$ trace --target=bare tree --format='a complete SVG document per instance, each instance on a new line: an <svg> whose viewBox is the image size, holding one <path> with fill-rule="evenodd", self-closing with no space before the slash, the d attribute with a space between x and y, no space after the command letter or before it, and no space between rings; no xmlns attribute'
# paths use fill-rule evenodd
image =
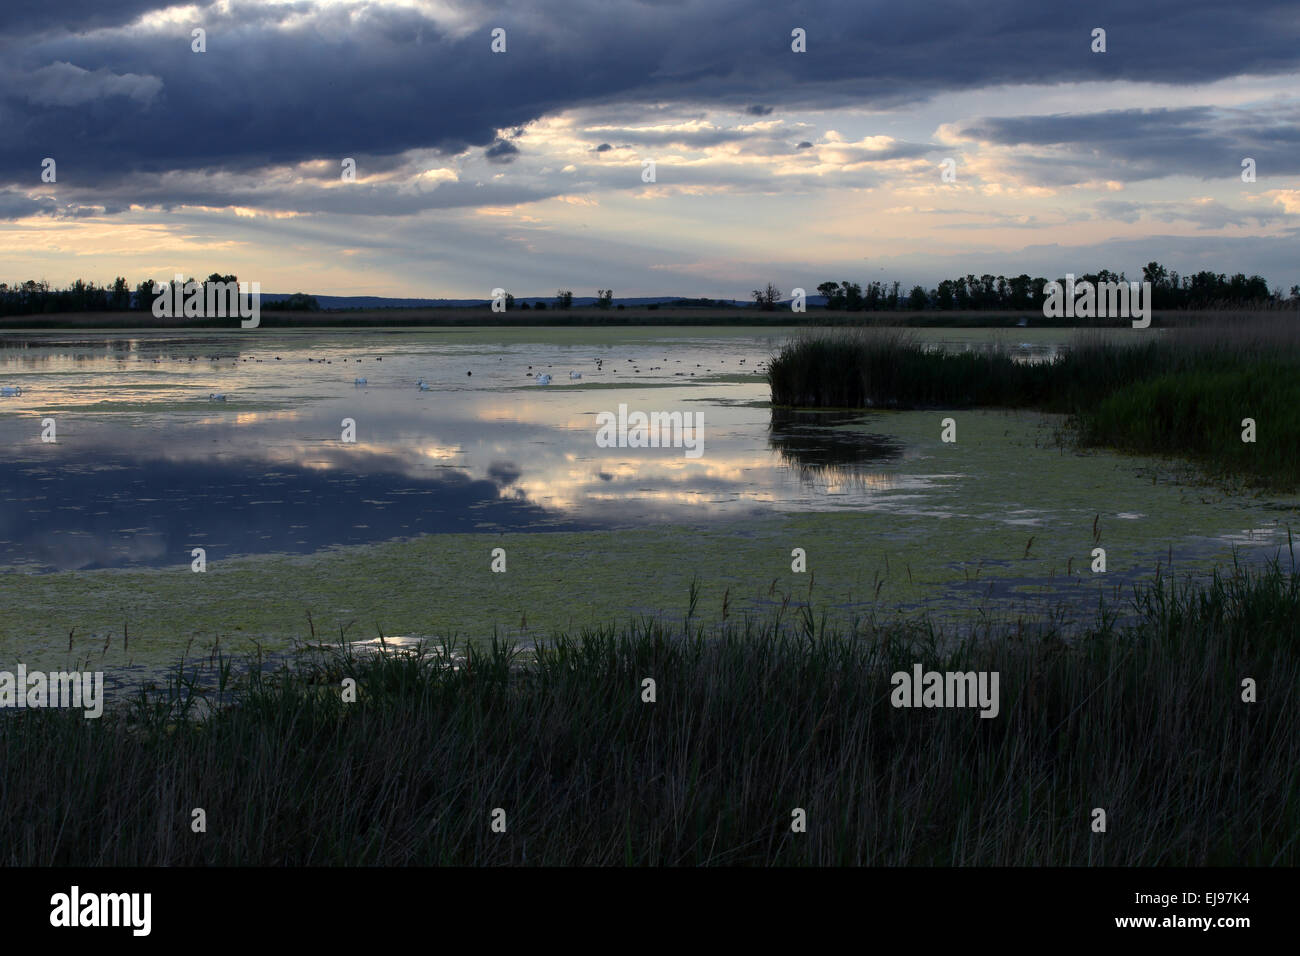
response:
<svg viewBox="0 0 1300 956"><path fill-rule="evenodd" d="M757 289L752 293L757 305L762 309L766 311L774 311L777 303L782 296L782 292L771 283L766 284L766 288L761 290Z"/></svg>

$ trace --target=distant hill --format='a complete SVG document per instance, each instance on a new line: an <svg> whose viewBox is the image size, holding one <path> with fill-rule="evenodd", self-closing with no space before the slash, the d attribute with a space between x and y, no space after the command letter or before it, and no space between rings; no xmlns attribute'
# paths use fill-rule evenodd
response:
<svg viewBox="0 0 1300 956"><path fill-rule="evenodd" d="M464 308L489 305L490 299L403 298L376 296L337 296L313 294L322 310L355 310L431 308ZM652 305L670 305L684 308L751 307L753 303L748 300L720 300L674 296L651 296L647 297L620 297L613 300L615 305L623 304L630 308ZM517 296L515 298L516 308L526 302L532 305L542 302L552 309L557 301L554 296ZM292 294L262 292L262 302L279 302L289 299ZM574 296L573 307L594 306L597 297L582 297ZM821 296L807 296L808 306L823 306L826 300Z"/></svg>
<svg viewBox="0 0 1300 956"><path fill-rule="evenodd" d="M376 296L335 296L307 293L313 295L322 309L333 310L399 308L462 308L488 305L491 299L403 298ZM641 307L653 304L661 305L671 303L682 306L716 307L720 305L742 307L753 304L745 300L715 300L699 298L693 299L677 296L652 296L648 297L621 297L613 299L615 304L623 304L629 307ZM543 301L550 308L555 306L555 296L539 296L515 295L516 307L527 301L531 306ZM262 302L277 302L289 299L292 294L262 292ZM574 296L573 307L592 306L597 302L596 297L584 297Z"/></svg>

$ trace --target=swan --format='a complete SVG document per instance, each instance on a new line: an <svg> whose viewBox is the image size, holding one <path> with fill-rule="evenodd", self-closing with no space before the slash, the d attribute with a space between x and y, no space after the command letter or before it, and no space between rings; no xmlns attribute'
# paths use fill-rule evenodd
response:
<svg viewBox="0 0 1300 956"><path fill-rule="evenodd" d="M570 373L570 379L573 380L581 379L582 375L580 372L572 371Z"/></svg>
<svg viewBox="0 0 1300 956"><path fill-rule="evenodd" d="M210 393L209 397L209 401L216 401L225 402L227 398L226 394L222 393Z"/></svg>
<svg viewBox="0 0 1300 956"><path fill-rule="evenodd" d="M355 385L361 386L367 384L367 379L364 377L357 377L355 380Z"/></svg>
<svg viewBox="0 0 1300 956"><path fill-rule="evenodd" d="M6 386L0 389L0 395L7 397L22 396L22 388L19 386Z"/></svg>
<svg viewBox="0 0 1300 956"><path fill-rule="evenodd" d="M547 373L542 373L537 376L536 381L538 385L546 385L550 383L551 379L551 375Z"/></svg>

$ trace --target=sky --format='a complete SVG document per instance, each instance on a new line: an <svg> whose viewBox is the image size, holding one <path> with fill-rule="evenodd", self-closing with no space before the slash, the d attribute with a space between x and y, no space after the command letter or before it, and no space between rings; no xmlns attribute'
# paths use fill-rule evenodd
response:
<svg viewBox="0 0 1300 956"><path fill-rule="evenodd" d="M438 0L265 0L169 5L159 0L3 0L0 24L0 282L42 277L54 284L232 273L271 292L486 299L497 286L522 296L612 288L617 296L673 295L742 298L769 281L787 292L829 280L933 285L966 273L1059 276L1106 268L1136 277L1151 259L1177 270L1258 273L1285 291L1300 279L1300 7L1294 0L1066 2L1060 0L776 3L771 0L529 0L517 3ZM1254 182L1243 182L1244 159L1254 159Z"/></svg>

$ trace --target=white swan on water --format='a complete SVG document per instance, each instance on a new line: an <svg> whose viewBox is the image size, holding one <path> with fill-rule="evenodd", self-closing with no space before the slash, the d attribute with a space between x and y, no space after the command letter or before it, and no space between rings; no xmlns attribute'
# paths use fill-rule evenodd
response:
<svg viewBox="0 0 1300 956"><path fill-rule="evenodd" d="M537 384L542 385L546 385L550 383L551 379L551 375L547 373L542 373L537 376L536 379Z"/></svg>
<svg viewBox="0 0 1300 956"><path fill-rule="evenodd" d="M582 375L580 372L572 371L570 373L570 379L573 380L581 379Z"/></svg>
<svg viewBox="0 0 1300 956"><path fill-rule="evenodd" d="M421 391L428 391L432 388L427 384L423 378L420 378L417 383L417 388Z"/></svg>
<svg viewBox="0 0 1300 956"><path fill-rule="evenodd" d="M227 398L226 394L222 393L210 393L209 397L209 401L216 401L225 402Z"/></svg>

